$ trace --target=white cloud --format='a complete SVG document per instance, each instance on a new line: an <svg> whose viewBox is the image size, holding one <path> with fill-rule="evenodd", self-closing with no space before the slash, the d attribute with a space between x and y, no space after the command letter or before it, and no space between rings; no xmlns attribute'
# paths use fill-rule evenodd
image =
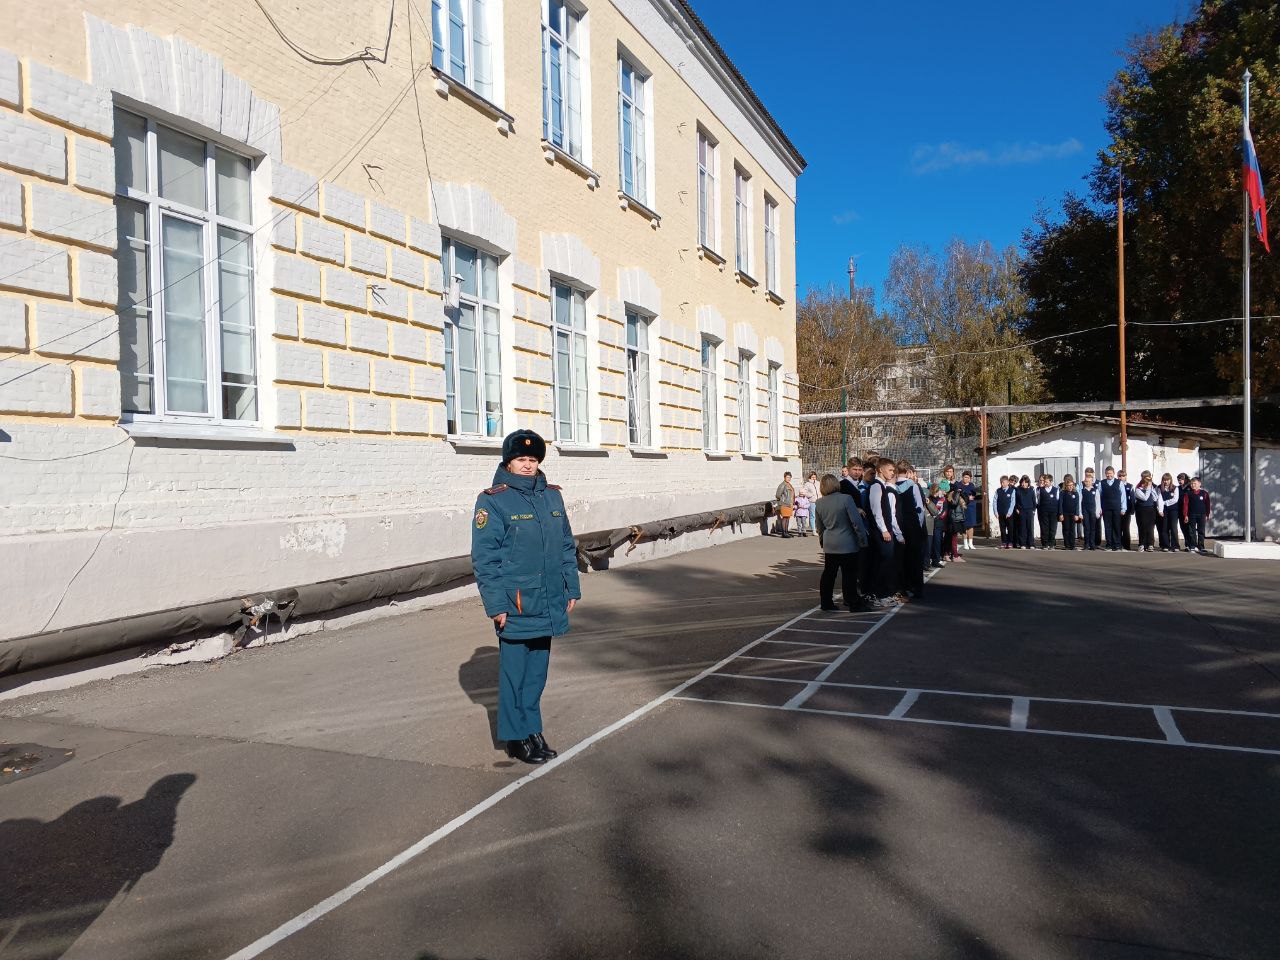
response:
<svg viewBox="0 0 1280 960"><path fill-rule="evenodd" d="M998 166L1025 165L1071 156L1083 151L1083 144L1072 136L1058 143L1022 142L996 144L990 147L972 147L953 141L917 146L911 155L911 171L918 175L954 168L969 168L981 166Z"/></svg>
<svg viewBox="0 0 1280 960"><path fill-rule="evenodd" d="M838 225L846 225L854 223L861 220L861 215L856 211L851 209L837 213L832 216L832 222Z"/></svg>

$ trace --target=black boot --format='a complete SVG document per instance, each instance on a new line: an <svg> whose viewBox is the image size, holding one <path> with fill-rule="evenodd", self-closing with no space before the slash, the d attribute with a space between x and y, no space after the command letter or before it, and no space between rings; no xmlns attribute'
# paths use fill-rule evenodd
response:
<svg viewBox="0 0 1280 960"><path fill-rule="evenodd" d="M508 756L529 764L540 764L545 762L547 757L543 755L534 743L533 738L529 737L523 740L511 740L507 742L506 752Z"/></svg>
<svg viewBox="0 0 1280 960"><path fill-rule="evenodd" d="M531 734L529 739L540 753L547 759L552 759L558 756L558 752L550 747L547 743L541 732Z"/></svg>

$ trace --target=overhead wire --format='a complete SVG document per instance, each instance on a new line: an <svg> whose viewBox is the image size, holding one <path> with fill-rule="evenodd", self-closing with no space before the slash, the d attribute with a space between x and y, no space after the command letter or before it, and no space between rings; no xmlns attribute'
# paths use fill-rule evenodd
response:
<svg viewBox="0 0 1280 960"><path fill-rule="evenodd" d="M387 60L395 18L395 0L391 4L386 40L381 53L376 53L370 45L365 46L361 52L337 58L325 57L311 53L289 37L260 0L254 0L272 28L284 43L299 56L310 63L323 66L340 66L367 61L385 64Z"/></svg>

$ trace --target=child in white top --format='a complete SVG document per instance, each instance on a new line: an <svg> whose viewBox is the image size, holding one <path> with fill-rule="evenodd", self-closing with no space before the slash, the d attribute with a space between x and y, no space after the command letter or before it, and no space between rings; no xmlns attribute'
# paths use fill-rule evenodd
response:
<svg viewBox="0 0 1280 960"><path fill-rule="evenodd" d="M795 504L796 532L801 536L808 536L810 532L809 526L810 510L812 503L804 486L797 492Z"/></svg>

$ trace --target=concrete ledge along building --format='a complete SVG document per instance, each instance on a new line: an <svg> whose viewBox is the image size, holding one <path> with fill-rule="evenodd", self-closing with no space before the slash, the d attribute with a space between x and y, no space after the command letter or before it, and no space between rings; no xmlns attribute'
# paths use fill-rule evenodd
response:
<svg viewBox="0 0 1280 960"><path fill-rule="evenodd" d="M136 619L167 610L166 631L192 626L192 609L222 617L237 598L315 584L364 584L330 601L388 594L377 576L468 555L473 498L490 483L503 435L519 425L549 438L548 473L564 487L576 531L607 531L717 510L757 519L785 468L798 469L794 244L795 188L804 160L685 0L372 0L304 5L184 0L0 0L5 30L0 42L0 571L6 614L0 626L0 674L93 652L155 634ZM731 521L664 544L640 543L633 558L751 532ZM433 579L402 574L394 589Z"/></svg>

